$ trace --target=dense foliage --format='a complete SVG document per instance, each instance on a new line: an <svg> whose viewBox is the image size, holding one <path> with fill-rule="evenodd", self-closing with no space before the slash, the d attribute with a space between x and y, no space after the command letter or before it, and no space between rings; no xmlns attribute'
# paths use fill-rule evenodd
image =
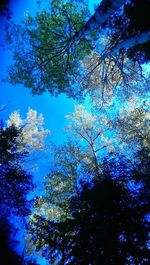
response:
<svg viewBox="0 0 150 265"><path fill-rule="evenodd" d="M69 214L65 221L54 222L44 218L38 214L34 215L31 220L30 227L33 237L34 244L36 245L37 249L42 249L44 256L49 260L50 264L55 264L56 261L59 264L125 264L148 264L150 260L150 253L148 247L148 239L149 223L146 217L149 211L149 200L143 196L143 190L141 189L136 193L117 181L112 180L107 170L104 180L102 181L89 184L85 183L81 184L82 189L78 194L74 195L70 201L68 209ZM137 173L134 171L133 175ZM141 179L143 177L141 173Z"/></svg>
<svg viewBox="0 0 150 265"><path fill-rule="evenodd" d="M24 83L25 87L32 88L32 94L40 94L47 90L53 95L57 95L67 89L66 91L69 96L79 96L77 89L73 90L70 86L69 80L70 76L74 76L75 79L79 73L79 69L80 61L90 52L90 48L87 40L80 40L74 45L72 38L74 35L84 24L88 14L85 4L77 5L74 1L71 3L53 0L51 5L51 9L38 13L35 18L34 18L27 14L24 22L22 25L15 25L11 26L11 32L8 32L7 41L15 45L14 58L16 62L13 68L9 71L11 82L16 83ZM22 35L24 40L22 43ZM13 37L11 33L13 30ZM20 40L22 44L20 45Z"/></svg>
<svg viewBox="0 0 150 265"><path fill-rule="evenodd" d="M31 210L32 202L33 201L28 199L28 194L33 188L33 177L28 173L24 170L22 164L26 158L28 153L21 149L23 139L21 136L21 128L19 129L14 126L13 125L5 129L1 123L0 132L0 178L1 182L0 189L0 209L1 213L0 218L0 254L1 264L5 265L7 264L11 264L15 265L20 263L20 258L18 254L16 254L14 249L18 243L14 239L16 232L15 226L12 221L15 215L16 216L21 219L30 214ZM20 141L17 140L20 139Z"/></svg>
<svg viewBox="0 0 150 265"><path fill-rule="evenodd" d="M0 149L1 153L0 158L0 175L1 179L0 194L1 199L0 200L0 205L2 212L7 214L14 213L20 215L24 215L29 214L30 210L30 202L28 202L27 197L28 192L33 188L32 180L32 176L24 171L21 165L27 154L18 150L19 145L23 143L17 141L18 135L21 134L21 129L18 130L16 127L12 126L8 128L0 127Z"/></svg>

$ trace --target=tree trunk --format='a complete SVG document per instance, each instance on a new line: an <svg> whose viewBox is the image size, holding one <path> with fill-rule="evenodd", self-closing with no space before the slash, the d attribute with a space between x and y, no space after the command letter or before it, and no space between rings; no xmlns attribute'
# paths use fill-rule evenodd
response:
<svg viewBox="0 0 150 265"><path fill-rule="evenodd" d="M95 151L92 144L91 143L91 147L93 155L94 168L95 172L95 176L97 181L100 181L100 177L99 166L96 155Z"/></svg>
<svg viewBox="0 0 150 265"><path fill-rule="evenodd" d="M125 0L103 0L100 4L96 10L94 14L87 22L82 29L73 36L70 40L71 45L76 41L77 41L83 38L88 39L86 40L91 39L90 33L95 30L100 28L108 19L111 15L121 7L125 2ZM127 50L128 49L133 47L136 45L145 43L149 41L150 41L150 31L149 31L138 34L120 43L116 46L112 48L108 55L112 55L116 53L121 49L123 48Z"/></svg>
<svg viewBox="0 0 150 265"><path fill-rule="evenodd" d="M98 29L107 21L110 16L111 15L121 7L125 2L125 0L102 0L102 1L96 10L94 14L87 22L82 29L75 34L72 38L72 40L73 42L83 38L88 39L90 38L90 33L94 30Z"/></svg>
<svg viewBox="0 0 150 265"><path fill-rule="evenodd" d="M134 36L120 43L115 47L111 49L111 51L106 54L108 55L112 55L116 53L120 50L123 49L128 50L128 49L140 44L143 44L149 41L150 41L150 31L145 31L147 32L144 32L140 34Z"/></svg>

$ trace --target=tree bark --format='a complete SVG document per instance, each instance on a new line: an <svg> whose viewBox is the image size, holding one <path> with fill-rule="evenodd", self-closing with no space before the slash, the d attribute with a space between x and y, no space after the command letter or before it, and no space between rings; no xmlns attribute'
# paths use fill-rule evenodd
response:
<svg viewBox="0 0 150 265"><path fill-rule="evenodd" d="M77 41L84 38L88 40L89 39L91 39L90 34L93 31L99 28L107 21L110 16L111 15L119 9L125 2L125 0L103 0L96 10L94 14L87 22L82 29L73 36L70 41L71 45L76 41ZM128 49L133 47L136 45L145 43L149 41L150 41L150 31L147 31L140 34L138 34L120 43L116 46L112 48L108 55L112 55L116 53L121 49L123 48L127 50Z"/></svg>
<svg viewBox="0 0 150 265"><path fill-rule="evenodd" d="M95 172L95 176L97 181L100 181L100 177L99 166L96 155L93 145L94 144L90 144L92 151L93 155L93 159Z"/></svg>
<svg viewBox="0 0 150 265"><path fill-rule="evenodd" d="M72 38L73 41L76 41L83 38L88 39L90 38L90 33L94 30L98 29L107 21L110 16L111 15L121 7L125 2L125 0L102 0L102 1L96 10L94 14L87 22L82 29L75 34Z"/></svg>
<svg viewBox="0 0 150 265"><path fill-rule="evenodd" d="M116 53L120 50L123 49L128 50L128 49L140 44L143 44L149 41L150 41L150 31L145 31L147 32L144 32L140 34L134 36L120 43L115 47L111 49L111 51L106 55L112 55Z"/></svg>

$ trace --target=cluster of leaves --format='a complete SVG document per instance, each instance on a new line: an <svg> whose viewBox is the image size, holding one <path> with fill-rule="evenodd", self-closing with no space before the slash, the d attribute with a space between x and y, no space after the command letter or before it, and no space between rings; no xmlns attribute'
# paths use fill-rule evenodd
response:
<svg viewBox="0 0 150 265"><path fill-rule="evenodd" d="M48 129L44 130L44 119L42 114L38 115L36 110L29 108L27 112L26 117L25 119L22 119L19 112L15 111L12 113L7 121L7 125L8 127L14 125L19 130L20 128L20 134L18 138L18 149L22 149L26 150L31 153L31 152L43 149L45 145L45 140L47 136L50 132Z"/></svg>
<svg viewBox="0 0 150 265"><path fill-rule="evenodd" d="M19 264L19 259L18 255L14 252L12 248L12 244L10 244L10 237L11 231L12 233L12 228L9 223L6 217L0 222L0 247L1 251L0 252L0 256L1 264L4 265L10 264L14 265ZM14 242L11 242L15 244L14 240L11 240Z"/></svg>
<svg viewBox="0 0 150 265"><path fill-rule="evenodd" d="M57 95L67 88L66 93L70 96L78 96L78 92L70 88L69 77L73 74L75 79L79 72L78 67L79 69L80 62L90 51L90 47L87 40L79 40L75 46L73 37L83 26L89 14L85 5L86 4L71 3L53 0L51 4L51 9L49 10L38 13L35 18L31 17L28 13L22 26L14 25L7 29L7 41L16 46L14 55L15 65L9 71L11 83L21 83L23 82L26 87L32 88L32 94L40 94L47 90L53 95ZM24 41L22 44L22 37L23 36Z"/></svg>
<svg viewBox="0 0 150 265"><path fill-rule="evenodd" d="M130 144L134 142L134 138L136 141L138 145L139 143L139 148L145 149L149 150L150 137L149 118L150 120L149 105L148 100L146 104L146 102L143 102L143 104L141 104L140 108L135 108L129 112L123 111L115 123L118 127L121 132L122 136L126 134L126 138L125 140Z"/></svg>

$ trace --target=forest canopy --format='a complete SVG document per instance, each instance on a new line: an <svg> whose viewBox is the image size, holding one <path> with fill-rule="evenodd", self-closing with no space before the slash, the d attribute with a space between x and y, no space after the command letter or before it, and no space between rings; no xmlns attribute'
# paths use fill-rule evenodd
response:
<svg viewBox="0 0 150 265"><path fill-rule="evenodd" d="M51 128L46 129L44 123L44 116L36 110L29 107L24 118L18 110L14 110L5 121L1 121L0 132L0 164L1 190L0 206L2 213L0 220L0 246L5 238L4 253L8 251L13 263L20 265L38 264L43 256L47 264L104 265L150 265L150 169L150 111L149 89L150 33L150 0L141 1L135 0L126 1L122 0L101 0L91 15L87 1L68 1L52 0L44 10L37 12L35 16L26 13L24 19L18 24L10 20L6 25L5 34L5 44L7 49L12 52L13 62L8 68L8 76L5 80L16 86L21 84L30 89L32 95L40 95L49 92L51 96L58 96L63 93L69 98L76 100L72 111L66 115L65 125L63 129L63 142L59 143L49 140L53 133ZM22 255L16 254L10 243L11 236L15 230L15 225L11 227L11 218L23 219L24 238ZM34 168L35 161L39 168L43 166L38 159L39 154L44 158L44 151L48 154L44 162L48 169L47 173L43 168L42 175L35 185L34 180L38 174L35 170L32 175L29 165ZM57 106L51 112L48 118L52 123ZM2 229L4 223L7 229ZM4 109L0 107L0 114Z"/></svg>
<svg viewBox="0 0 150 265"><path fill-rule="evenodd" d="M56 96L61 93L66 93L68 97L72 97L76 99L80 99L89 93L93 94L95 90L100 90L102 99L112 96L112 95L120 85L125 93L131 92L136 82L144 82L143 87L148 85L148 76L144 74L142 64L149 62L149 54L150 32L149 30L150 20L148 12L150 5L149 1L140 2L136 0L129 1L102 1L95 11L92 17L85 1L73 1L69 2L53 0L47 9L38 13L34 18L27 13L24 20L21 24L9 23L6 29L6 41L9 48L13 51L14 63L9 70L9 81L14 84L21 83L26 87L32 89L32 94L41 94L45 91L49 91L51 94ZM138 86L136 90L138 93Z"/></svg>

